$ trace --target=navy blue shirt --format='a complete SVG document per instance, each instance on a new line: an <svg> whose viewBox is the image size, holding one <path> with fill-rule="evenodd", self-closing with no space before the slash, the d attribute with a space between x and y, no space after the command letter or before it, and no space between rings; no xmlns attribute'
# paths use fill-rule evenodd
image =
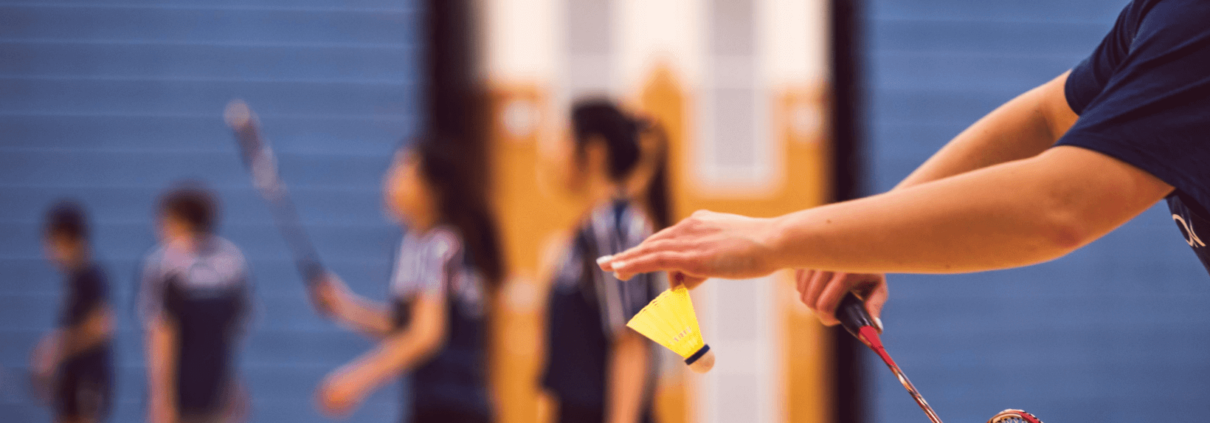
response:
<svg viewBox="0 0 1210 423"><path fill-rule="evenodd" d="M446 305L446 337L443 347L412 372L411 389L406 391L414 408L457 412L481 416L486 420L492 417L491 407L487 389L486 349L486 331L485 320L487 293L486 281L475 268L457 233L452 228L438 227L421 234L408 232L402 240L391 283L395 327L401 330L409 324L412 303L418 295L441 299Z"/></svg>
<svg viewBox="0 0 1210 423"><path fill-rule="evenodd" d="M547 356L543 379L544 386L558 398L562 407L574 407L580 409L596 409L604 407L607 384L608 359L614 340L621 331L631 331L624 325L662 290L661 281L654 273L638 275L628 281L619 281L610 273L601 271L595 262L599 256L615 254L637 245L651 234L651 226L643 214L626 201L615 201L598 206L580 226L556 273L548 302L547 325ZM645 402L649 402L657 370L655 350L651 349Z"/></svg>
<svg viewBox="0 0 1210 423"><path fill-rule="evenodd" d="M1080 120L1055 144L1081 147L1108 155L1143 170L1173 186L1176 191L1167 199L1173 216L1187 242L1210 271L1210 252L1197 234L1210 235L1210 216L1204 212L1210 205L1210 2L1193 0L1139 0L1126 6L1111 31L1092 54L1072 69L1065 86L1066 100Z"/></svg>
<svg viewBox="0 0 1210 423"><path fill-rule="evenodd" d="M242 331L249 304L250 290L244 256L234 244L217 236L210 236L200 242L196 252L185 251L169 247L161 247L148 254L139 288L139 312L145 323L163 318L177 330L177 347L176 373L178 410L183 415L206 415L224 410L233 388L236 342Z"/></svg>
<svg viewBox="0 0 1210 423"><path fill-rule="evenodd" d="M110 340L106 339L88 350L80 352L60 364L57 374L55 393L55 405L59 412L68 416L90 415L89 410L103 414L108 406L109 393L112 383L112 349ZM90 314L108 305L108 285L104 272L94 263L66 275L67 291L58 320L59 327L64 329L78 326L84 323ZM85 390L95 390L93 395L80 395ZM88 404L87 396L95 397L94 404Z"/></svg>

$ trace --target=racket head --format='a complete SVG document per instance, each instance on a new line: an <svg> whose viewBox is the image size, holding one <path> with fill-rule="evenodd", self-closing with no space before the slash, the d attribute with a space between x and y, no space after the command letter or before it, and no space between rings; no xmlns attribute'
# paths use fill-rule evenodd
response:
<svg viewBox="0 0 1210 423"><path fill-rule="evenodd" d="M224 111L224 120L232 129L241 129L254 123L254 117L248 105L242 99L234 99L228 103Z"/></svg>
<svg viewBox="0 0 1210 423"><path fill-rule="evenodd" d="M241 149L241 154L247 165L252 166L258 161L272 160L271 156L266 158L265 144L260 135L256 115L243 100L235 99L228 103L224 111L224 119L226 123L234 132Z"/></svg>
<svg viewBox="0 0 1210 423"><path fill-rule="evenodd" d="M1037 417L1023 410L1015 409L1007 409L997 414L987 421L990 423L1043 423Z"/></svg>

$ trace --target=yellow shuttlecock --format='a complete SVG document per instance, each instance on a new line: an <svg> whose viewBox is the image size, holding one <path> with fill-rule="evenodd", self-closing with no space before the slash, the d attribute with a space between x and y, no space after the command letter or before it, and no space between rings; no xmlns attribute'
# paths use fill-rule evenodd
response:
<svg viewBox="0 0 1210 423"><path fill-rule="evenodd" d="M714 366L714 355L703 339L688 291L684 286L679 286L662 293L648 304L628 322L627 326L685 358L685 361L694 372L705 373Z"/></svg>

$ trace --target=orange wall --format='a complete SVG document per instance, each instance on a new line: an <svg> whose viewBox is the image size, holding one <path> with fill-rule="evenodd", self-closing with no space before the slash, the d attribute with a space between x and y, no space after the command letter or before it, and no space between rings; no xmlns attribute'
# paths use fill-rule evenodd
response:
<svg viewBox="0 0 1210 423"><path fill-rule="evenodd" d="M543 347L543 309L547 288L546 278L539 274L542 251L552 236L571 227L586 206L543 194L536 183L539 136L553 136L562 123L564 111L549 111L550 96L537 86L496 86L489 91L492 110L492 139L489 144L494 198L512 277L502 293L496 312L492 358L501 422L547 421L550 406L539 393L538 374ZM692 99L676 76L665 68L656 68L630 107L663 123L669 136L670 172L674 213L680 219L698 208L757 216L774 216L822 204L827 197L829 162L825 133L798 134L790 129L789 110L802 104L821 105L826 97L823 87L806 87L778 92L769 100L772 105L771 123L784 173L776 191L759 198L732 199L700 192L684 177L692 174ZM821 326L794 301L792 274L783 274L778 277L779 309L783 350L785 422L821 423L831 421L828 336ZM692 388L684 378L665 382L657 398L657 414L664 423L692 422ZM517 135L505 129L502 119L504 106L513 101L529 102L539 114L534 131Z"/></svg>

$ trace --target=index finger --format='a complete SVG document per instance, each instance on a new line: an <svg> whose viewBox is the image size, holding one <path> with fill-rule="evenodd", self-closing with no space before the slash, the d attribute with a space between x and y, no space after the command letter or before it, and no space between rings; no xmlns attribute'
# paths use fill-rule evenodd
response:
<svg viewBox="0 0 1210 423"><path fill-rule="evenodd" d="M681 251L684 247L681 243L670 240L649 238L636 246L611 256L604 256L597 259L597 264L605 271L618 271L618 267L649 255L665 252ZM665 269L655 269L658 270L667 270Z"/></svg>

